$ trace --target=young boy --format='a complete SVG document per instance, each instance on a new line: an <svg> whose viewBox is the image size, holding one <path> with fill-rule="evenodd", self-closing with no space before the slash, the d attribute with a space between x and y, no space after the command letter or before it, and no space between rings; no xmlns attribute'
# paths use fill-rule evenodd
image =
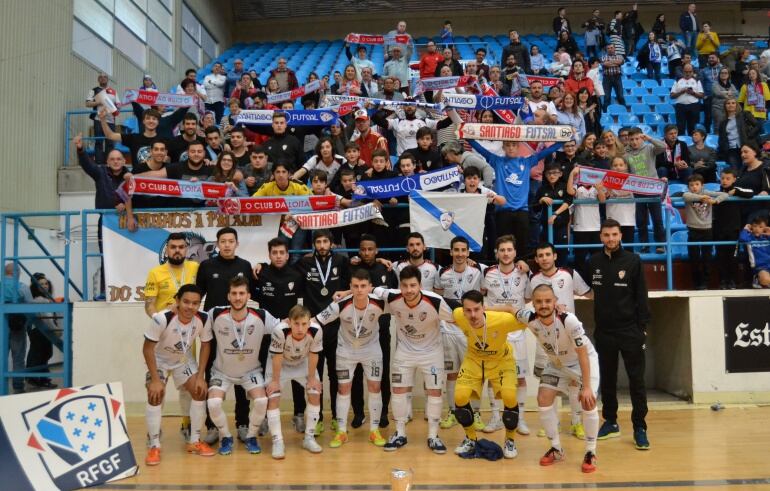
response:
<svg viewBox="0 0 770 491"><path fill-rule="evenodd" d="M265 376L269 381L266 392L269 397L267 415L268 425L273 439L272 458L282 460L285 456L285 447L282 434L280 416L281 386L292 380L296 381L306 388L309 403L306 409L306 420L303 447L312 453L320 453L323 449L315 440L314 433L320 412L320 402L322 387L317 375L318 355L323 349L321 328L310 324L311 312L303 305L295 305L288 313L288 324L282 323L273 331L270 347L270 358Z"/></svg>
<svg viewBox="0 0 770 491"><path fill-rule="evenodd" d="M736 241L741 230L742 220L741 216L742 212L741 202L727 201L713 210L713 236L715 241ZM716 245L717 263L719 274L719 289L736 289L735 274L737 267L735 245ZM737 171L732 168L727 168L722 171L720 179L720 190L730 196L745 198L751 198L754 194L753 190L735 186L737 178Z"/></svg>
<svg viewBox="0 0 770 491"><path fill-rule="evenodd" d="M340 171L347 168L355 172L356 181L360 180L367 169L366 163L360 157L360 145L356 142L348 142L345 146L345 161L341 167Z"/></svg>
<svg viewBox="0 0 770 491"><path fill-rule="evenodd" d="M656 164L656 156L660 154L666 150L666 144L662 141L643 134L640 128L634 127L629 130L629 149L625 156L629 166L631 173L648 177L657 177ZM644 202L636 204L636 223L639 234L639 242L644 243L648 242L648 216L652 217L654 236L655 242L665 242L665 235L662 218L661 205L657 203ZM661 253L665 252L665 248L657 245L656 252ZM648 248L644 246L640 252L648 252ZM644 143L649 141L650 145Z"/></svg>
<svg viewBox="0 0 770 491"><path fill-rule="evenodd" d="M431 171L443 166L440 152L433 146L433 140L432 131L429 127L423 126L417 130L416 137L417 147L405 151L414 156L417 165L418 171Z"/></svg>
<svg viewBox="0 0 770 491"><path fill-rule="evenodd" d="M611 163L610 161L608 148L605 142L601 141L597 141L594 146L594 151L589 165L596 168L605 169L609 169Z"/></svg>
<svg viewBox="0 0 770 491"><path fill-rule="evenodd" d="M244 176L249 195L253 195L259 188L262 184L270 180L270 169L268 163L268 156L264 147L260 146L254 146L249 154L249 165L241 167L240 169Z"/></svg>
<svg viewBox="0 0 770 491"><path fill-rule="evenodd" d="M396 177L396 173L389 169L389 158L386 150L377 149L372 152L372 166L364 174L361 180L364 181ZM378 244L389 247L394 247L404 242L399 242L398 234L389 233L388 228L370 222L370 233L374 234L377 239ZM382 210L383 217L388 224L395 224L399 223L398 209L389 207ZM398 201L395 197L389 199L387 203L391 205L398 205ZM376 199L374 203L379 203Z"/></svg>
<svg viewBox="0 0 770 491"><path fill-rule="evenodd" d="M562 172L559 165L553 163L546 166L544 173L544 181L536 195L536 202L533 206L533 210L542 210L542 235L541 240L548 241L548 226L553 224L553 244L567 244L567 232L569 221L569 208L573 198L567 191L567 184L562 179ZM552 205L554 200L560 200L564 202L553 209L553 213L549 219L545 208ZM559 255L558 263L561 267L566 264L567 250Z"/></svg>
<svg viewBox="0 0 770 491"><path fill-rule="evenodd" d="M187 452L205 456L212 456L216 453L204 442L200 441L200 432L206 417L205 398L206 400L205 364L197 365L192 355L191 347L203 331L208 316L198 311L202 297L200 289L193 284L185 284L180 287L174 296L175 301L173 310L164 310L152 315L152 322L145 332L143 355L148 368L146 383L148 402L146 408L146 421L149 440L149 448L145 461L146 465L151 466L160 464L160 438L162 407L168 375L172 375L176 387L181 390L183 386L192 397L189 416L191 421L190 437L187 446Z"/></svg>
<svg viewBox="0 0 770 491"><path fill-rule="evenodd" d="M496 223L494 218L495 210L495 206L500 206L506 203L505 197L499 195L492 190L481 185L481 172L476 166L469 166L463 170L464 182L464 189L460 192L475 194L484 194L488 199L485 215L484 242L480 257L494 262L494 252L491 245L497 236L496 229Z"/></svg>
<svg viewBox="0 0 770 491"><path fill-rule="evenodd" d="M688 229L688 242L713 241L712 228L712 206L722 202L729 196L725 193L703 190L704 179L701 174L693 174L688 179L688 192L683 193L683 198L686 204L685 210L686 222ZM687 250L692 269L693 281L697 290L706 290L708 283L708 264L711 258L711 245L705 246L690 245Z"/></svg>
<svg viewBox="0 0 770 491"><path fill-rule="evenodd" d="M741 231L739 238L740 242L746 242L749 255L749 261L754 275L753 282L753 288L770 288L770 227L768 227L768 216L760 215L754 218L749 226L749 230L745 229Z"/></svg>

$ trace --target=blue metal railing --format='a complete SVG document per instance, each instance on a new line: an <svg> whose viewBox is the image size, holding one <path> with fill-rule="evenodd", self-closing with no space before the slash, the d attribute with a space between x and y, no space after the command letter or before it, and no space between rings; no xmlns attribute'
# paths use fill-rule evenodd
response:
<svg viewBox="0 0 770 491"><path fill-rule="evenodd" d="M70 165L71 158L70 157L70 144L72 137L72 133L71 126L73 117L77 117L94 114L92 110L72 110L65 112L65 124L64 147L64 161L63 166L66 167ZM93 141L99 141L106 140L106 137L88 136L83 136L82 138L84 142ZM132 113L132 108L125 108L120 110L121 113Z"/></svg>

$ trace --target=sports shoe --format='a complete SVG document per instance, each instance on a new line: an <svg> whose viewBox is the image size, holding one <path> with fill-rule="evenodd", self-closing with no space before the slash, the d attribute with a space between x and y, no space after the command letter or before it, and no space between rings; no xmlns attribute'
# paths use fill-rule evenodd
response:
<svg viewBox="0 0 770 491"><path fill-rule="evenodd" d="M190 423L188 423L182 422L180 428L180 434L184 440L185 442L189 442L191 431L191 427Z"/></svg>
<svg viewBox="0 0 770 491"><path fill-rule="evenodd" d="M402 436L395 432L386 443L383 447L385 451L395 451L400 448L404 446L408 443L406 436Z"/></svg>
<svg viewBox="0 0 770 491"><path fill-rule="evenodd" d="M368 438L371 443L378 447L383 447L387 441L381 434L378 428L369 433L369 437Z"/></svg>
<svg viewBox="0 0 770 491"><path fill-rule="evenodd" d="M469 438L465 437L463 441L454 449L454 453L458 455L466 453L474 452L476 445L476 441Z"/></svg>
<svg viewBox="0 0 770 491"><path fill-rule="evenodd" d="M292 421L295 431L299 433L304 433L306 428L305 424L305 420L303 415L295 415L292 417ZM266 419L264 424L267 424Z"/></svg>
<svg viewBox="0 0 770 491"><path fill-rule="evenodd" d="M204 436L203 441L209 445L213 445L215 443L219 440L219 432L217 428L210 428L207 432L205 438Z"/></svg>
<svg viewBox="0 0 770 491"><path fill-rule="evenodd" d="M597 459L594 453L589 451L585 454L581 468L583 473L593 473L596 469L596 463Z"/></svg>
<svg viewBox="0 0 770 491"><path fill-rule="evenodd" d="M221 440L219 450L218 448L218 453L223 456L230 455L233 449L233 437L223 437Z"/></svg>
<svg viewBox="0 0 770 491"><path fill-rule="evenodd" d="M186 449L187 453L200 455L206 457L214 456L216 453L211 447L204 442L198 441L199 442L189 443L186 445Z"/></svg>
<svg viewBox="0 0 770 491"><path fill-rule="evenodd" d="M598 440L607 440L605 439L620 437L620 429L618 424L605 421L600 428L597 437Z"/></svg>
<svg viewBox="0 0 770 491"><path fill-rule="evenodd" d="M517 457L518 451L514 440L510 439L506 439L504 445L503 450L503 454L504 458L508 459L512 459Z"/></svg>
<svg viewBox="0 0 770 491"><path fill-rule="evenodd" d="M523 418L520 418L516 429L517 433L518 433L525 436L530 434L530 430L526 422Z"/></svg>
<svg viewBox="0 0 770 491"><path fill-rule="evenodd" d="M650 446L649 439L648 441L646 430L642 428L638 428L634 430L634 438L635 448L639 450L649 450Z"/></svg>
<svg viewBox="0 0 770 491"><path fill-rule="evenodd" d="M498 415L492 417L482 430L485 433L492 433L502 429L504 426L501 417Z"/></svg>
<svg viewBox="0 0 770 491"><path fill-rule="evenodd" d="M540 466L549 466L564 460L564 451L551 447L540 460Z"/></svg>
<svg viewBox="0 0 770 491"><path fill-rule="evenodd" d="M428 447L435 453L440 455L446 453L447 449L445 445L442 440L438 436L433 438L428 438L427 443Z"/></svg>
<svg viewBox="0 0 770 491"><path fill-rule="evenodd" d="M537 433L537 437L546 437L546 433L544 428L540 428Z"/></svg>
<svg viewBox="0 0 770 491"><path fill-rule="evenodd" d="M359 428L360 427L364 424L366 420L366 416L364 415L354 415L354 416L351 422L351 427L355 429Z"/></svg>
<svg viewBox="0 0 770 491"><path fill-rule="evenodd" d="M250 437L246 438L244 442L247 450L251 454L261 454L261 448L256 437Z"/></svg>
<svg viewBox="0 0 770 491"><path fill-rule="evenodd" d="M339 431L339 424L336 418L335 418L331 420L330 427L331 431L335 433Z"/></svg>
<svg viewBox="0 0 770 491"><path fill-rule="evenodd" d="M322 448L317 442L314 437L308 437L306 436L303 440L302 447L312 453L316 454L322 452Z"/></svg>
<svg viewBox="0 0 770 491"><path fill-rule="evenodd" d="M145 464L149 466L154 466L160 463L160 447L149 447L145 460Z"/></svg>
<svg viewBox="0 0 770 491"><path fill-rule="evenodd" d="M258 431L258 436L262 437L263 436L267 435L269 428L267 418L265 418L260 425Z"/></svg>
<svg viewBox="0 0 770 491"><path fill-rule="evenodd" d="M473 427L478 431L483 431L485 427L486 426L481 417L480 413L478 411L474 412L474 420Z"/></svg>
<svg viewBox="0 0 770 491"><path fill-rule="evenodd" d="M578 423L570 426L570 434L574 436L578 439L583 440L585 439L585 431L584 427L582 423Z"/></svg>
<svg viewBox="0 0 770 491"><path fill-rule="evenodd" d="M319 421L316 423L314 431L314 436L319 436L324 433L325 427L323 421Z"/></svg>
<svg viewBox="0 0 770 491"><path fill-rule="evenodd" d="M272 444L272 458L279 460L285 458L285 445L283 439L279 440L274 440Z"/></svg>
<svg viewBox="0 0 770 491"><path fill-rule="evenodd" d="M439 424L441 429L448 429L458 424L457 420L452 412L451 412L442 420L441 420Z"/></svg>
<svg viewBox="0 0 770 491"><path fill-rule="evenodd" d="M348 436L346 432L339 431L335 433L335 434L332 440L330 441L329 446L332 448L338 448L348 441Z"/></svg>
<svg viewBox="0 0 770 491"><path fill-rule="evenodd" d="M248 433L248 426L244 425L238 426L237 433L238 438L242 443L246 443L246 441Z"/></svg>

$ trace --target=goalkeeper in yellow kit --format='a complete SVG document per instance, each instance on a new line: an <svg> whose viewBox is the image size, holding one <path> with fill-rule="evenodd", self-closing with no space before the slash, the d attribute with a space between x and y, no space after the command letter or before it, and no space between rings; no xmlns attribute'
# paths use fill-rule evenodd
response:
<svg viewBox="0 0 770 491"><path fill-rule="evenodd" d="M528 327L510 313L485 310L483 303L484 296L478 291L472 290L462 295L462 307L453 311L455 324L460 328L467 338L467 350L459 371L455 392L455 417L464 428L466 436L462 443L454 450L456 454L472 453L476 446L476 431L473 426L474 414L470 402L473 397L480 399L485 379L489 381L496 397L503 399L504 407L502 419L506 430L506 439L503 448L503 456L509 459L516 458L517 452L514 437L519 417L517 398L517 369L512 346L507 343L507 333Z"/></svg>

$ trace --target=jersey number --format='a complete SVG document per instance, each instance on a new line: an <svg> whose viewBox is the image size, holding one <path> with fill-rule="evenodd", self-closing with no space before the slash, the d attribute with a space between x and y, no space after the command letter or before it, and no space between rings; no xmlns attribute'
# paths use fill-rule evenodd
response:
<svg viewBox="0 0 770 491"><path fill-rule="evenodd" d="M379 377L380 375L380 367L378 366L372 366L372 368L371 373L372 377Z"/></svg>

